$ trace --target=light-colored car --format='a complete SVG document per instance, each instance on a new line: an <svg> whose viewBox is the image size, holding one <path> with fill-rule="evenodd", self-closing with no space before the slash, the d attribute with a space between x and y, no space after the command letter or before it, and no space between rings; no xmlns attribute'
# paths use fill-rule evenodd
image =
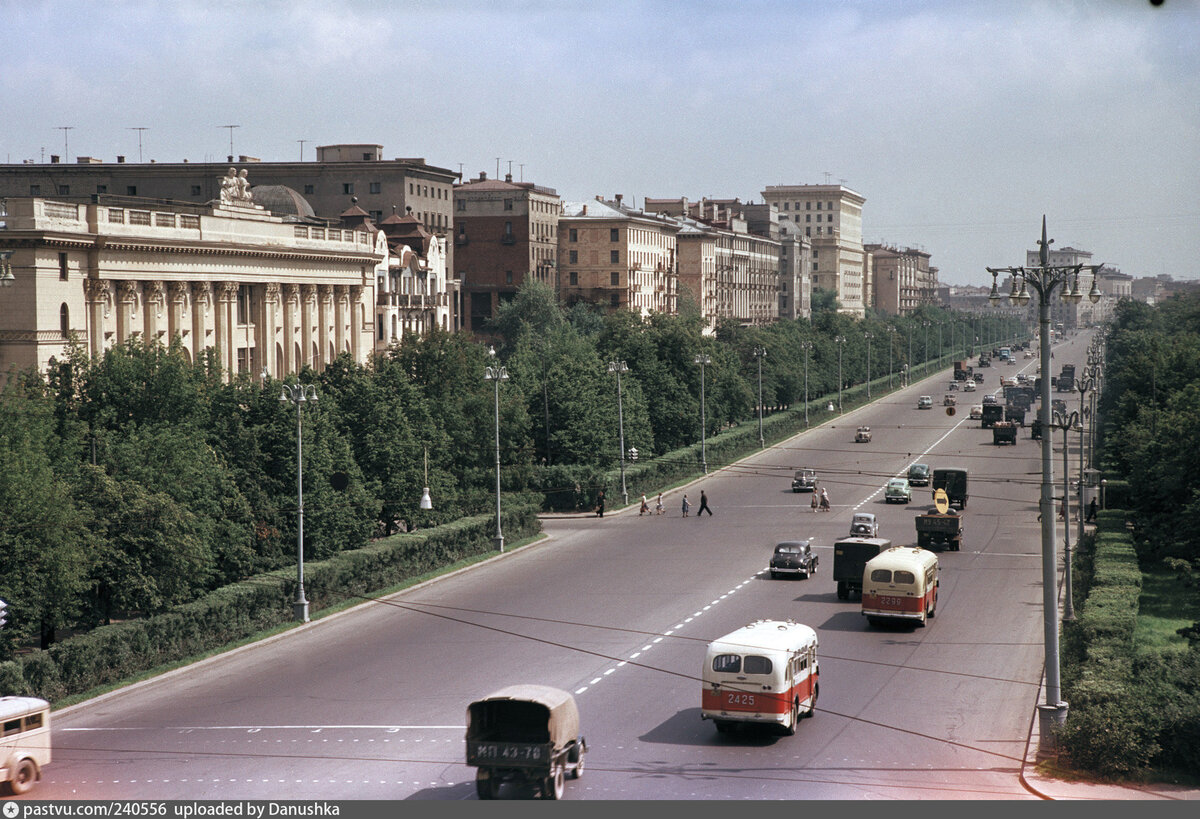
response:
<svg viewBox="0 0 1200 819"><path fill-rule="evenodd" d="M856 432L855 439L855 443L863 443L871 441L871 430L869 426L859 426Z"/></svg>
<svg viewBox="0 0 1200 819"><path fill-rule="evenodd" d="M972 392L976 390L976 386L974 380L969 380L964 383L963 388L963 392Z"/></svg>
<svg viewBox="0 0 1200 819"><path fill-rule="evenodd" d="M976 404L971 407L969 415L969 420L982 420L982 404Z"/></svg>
<svg viewBox="0 0 1200 819"><path fill-rule="evenodd" d="M982 404L994 404L998 403L996 396L992 394L983 395Z"/></svg>
<svg viewBox="0 0 1200 819"><path fill-rule="evenodd" d="M956 397L951 394L947 393L944 395L943 404L945 406L956 406Z"/></svg>
<svg viewBox="0 0 1200 819"><path fill-rule="evenodd" d="M851 536L872 538L877 537L878 531L878 523L875 514L871 513L855 512L852 518L849 532Z"/></svg>
<svg viewBox="0 0 1200 819"><path fill-rule="evenodd" d="M891 478L885 487L885 502L889 503L898 502L907 504L911 502L912 496L912 491L908 481L903 478Z"/></svg>
<svg viewBox="0 0 1200 819"><path fill-rule="evenodd" d="M918 398L917 409L931 409L933 405L932 397L928 395L923 395Z"/></svg>

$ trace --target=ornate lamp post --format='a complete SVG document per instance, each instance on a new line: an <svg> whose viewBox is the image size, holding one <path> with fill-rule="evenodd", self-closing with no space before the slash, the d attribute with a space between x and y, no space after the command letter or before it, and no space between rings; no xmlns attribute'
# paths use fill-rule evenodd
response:
<svg viewBox="0 0 1200 819"><path fill-rule="evenodd" d="M842 395L843 387L842 364L842 352L846 341L845 336L837 335L834 340L838 347L838 404L837 408L840 415L842 412Z"/></svg>
<svg viewBox="0 0 1200 819"><path fill-rule="evenodd" d="M1042 750L1051 751L1054 746L1053 729L1065 724L1069 704L1061 700L1061 684L1059 663L1057 601L1055 582L1057 566L1054 529L1052 441L1050 434L1042 436L1041 525L1042 569L1046 702L1038 706L1040 734L1045 745ZM1052 402L1048 369L1051 359L1050 328L1050 301L1055 288L1061 286L1064 300L1075 300L1081 297L1078 291L1078 275L1084 265L1050 265L1048 248L1053 241L1046 238L1046 221L1043 215L1042 237L1039 241L1039 265L1030 267L986 268L993 275L993 285L989 300L994 307L1001 301L996 278L1001 271L1012 275L1010 302L1021 307L1031 300L1027 288L1032 287L1039 296L1039 331L1040 365L1042 374L1039 419L1044 430L1050 430Z"/></svg>
<svg viewBox="0 0 1200 819"><path fill-rule="evenodd" d="M609 373L616 373L618 401L619 434L621 489L624 504L628 505L628 498L625 475L625 451L623 429L623 414L621 380L621 374L628 371L626 361L608 361L607 369Z"/></svg>
<svg viewBox="0 0 1200 819"><path fill-rule="evenodd" d="M706 475L708 471L706 457L706 429L705 406L705 369L706 365L711 364L711 357L705 354L697 354L694 359L694 363L699 364L701 369L701 421L702 443L702 469Z"/></svg>
<svg viewBox="0 0 1200 819"><path fill-rule="evenodd" d="M765 347L754 347L753 354L757 360L758 366L758 404L759 436L760 448L765 447L765 442L763 432L763 409L762 386L762 359L766 356L767 352Z"/></svg>
<svg viewBox="0 0 1200 819"><path fill-rule="evenodd" d="M806 429L809 425L809 401L808 382L809 356L813 346L812 341L803 341L800 345L804 352L804 385L805 423Z"/></svg>
<svg viewBox="0 0 1200 819"><path fill-rule="evenodd" d="M889 325L888 329L889 349L888 355L889 363L889 390L894 390L894 349L895 337L897 332L895 327Z"/></svg>
<svg viewBox="0 0 1200 819"><path fill-rule="evenodd" d="M867 395L868 401L871 397L871 341L873 337L870 332L865 332L864 336L867 343Z"/></svg>
<svg viewBox="0 0 1200 819"><path fill-rule="evenodd" d="M925 320L921 322L924 329L923 358L923 373L928 376L928 363L929 359L928 352L928 328L931 326L932 322Z"/></svg>
<svg viewBox="0 0 1200 819"><path fill-rule="evenodd" d="M1084 424L1080 422L1078 426L1079 438L1079 464L1078 507L1078 524L1076 542L1077 544L1082 542L1084 531L1084 503L1083 499L1084 491ZM1087 370L1084 377L1076 379L1075 384L1076 389L1080 394L1080 407L1077 418L1087 417L1090 422L1091 414L1090 407L1085 405L1086 394L1093 389L1094 383L1091 371Z"/></svg>
<svg viewBox="0 0 1200 819"><path fill-rule="evenodd" d="M492 381L494 385L495 429L495 463L496 485L496 534L493 540L493 545L498 552L504 552L504 541L501 526L501 494L500 461L499 408L499 386L502 381L506 381L509 377L504 366L486 366L484 380ZM489 347L489 356L496 357L494 347Z"/></svg>
<svg viewBox="0 0 1200 819"><path fill-rule="evenodd" d="M6 251L0 251L0 287L10 287L15 283L15 278L11 268L11 259L15 252L7 249Z"/></svg>
<svg viewBox="0 0 1200 819"><path fill-rule="evenodd" d="M297 413L297 484L298 500L297 515L298 525L297 548L297 588L293 608L294 619L300 622L309 622L309 606L304 589L304 552L303 547L304 515L302 469L302 408L305 402L314 402L318 400L315 385L295 384L291 385L284 383L279 401L283 403L291 402L295 404Z"/></svg>
<svg viewBox="0 0 1200 819"><path fill-rule="evenodd" d="M1070 414L1054 412L1054 428L1062 428L1064 445L1063 450L1063 499L1062 512L1064 519L1064 608L1062 619L1066 621L1074 621L1072 587L1072 566L1070 536L1070 523L1068 447L1068 432L1078 429L1082 438L1082 430L1079 413L1073 410ZM1082 467L1080 479L1082 493Z"/></svg>

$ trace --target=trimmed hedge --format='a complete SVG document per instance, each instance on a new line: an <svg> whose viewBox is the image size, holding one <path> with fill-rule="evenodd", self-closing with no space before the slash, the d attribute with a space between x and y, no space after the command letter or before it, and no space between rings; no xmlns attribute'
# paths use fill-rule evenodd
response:
<svg viewBox="0 0 1200 819"><path fill-rule="evenodd" d="M110 685L165 664L185 660L290 622L296 591L296 569L272 571L219 589L194 602L180 606L164 614L106 626L59 642L47 649L0 664L0 692L40 697L53 702L105 685ZM313 612L374 593L470 557L491 552L495 526L494 514L460 519L439 527L391 536L360 549L339 553L323 561L305 563L305 593ZM505 508L503 521L510 537L521 539L541 532L536 505Z"/></svg>

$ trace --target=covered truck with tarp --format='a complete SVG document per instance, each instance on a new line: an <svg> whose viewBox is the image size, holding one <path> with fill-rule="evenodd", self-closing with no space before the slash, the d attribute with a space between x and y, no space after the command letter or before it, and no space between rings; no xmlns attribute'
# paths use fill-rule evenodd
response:
<svg viewBox="0 0 1200 819"><path fill-rule="evenodd" d="M468 706L466 741L467 764L476 767L476 791L480 800L497 798L502 782L534 784L544 799L560 799L564 792L564 777L579 778L583 772L586 743L580 732L580 717L574 698L569 692L545 685L519 684L502 688Z"/></svg>

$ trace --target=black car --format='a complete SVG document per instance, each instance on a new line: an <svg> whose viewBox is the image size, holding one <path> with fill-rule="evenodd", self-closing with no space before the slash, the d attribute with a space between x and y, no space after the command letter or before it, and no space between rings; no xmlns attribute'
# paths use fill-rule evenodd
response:
<svg viewBox="0 0 1200 819"><path fill-rule="evenodd" d="M772 578L777 578L784 575L794 575L806 580L812 574L816 573L818 564L818 556L812 553L810 541L788 541L777 544L770 561L770 573Z"/></svg>
<svg viewBox="0 0 1200 819"><path fill-rule="evenodd" d="M817 483L816 472L811 469L802 469L796 471L792 483L792 490L794 493L804 491L815 491Z"/></svg>
<svg viewBox="0 0 1200 819"><path fill-rule="evenodd" d="M922 463L915 463L908 469L907 478L910 485L917 486L925 486L929 484L930 476L930 469L929 465Z"/></svg>

